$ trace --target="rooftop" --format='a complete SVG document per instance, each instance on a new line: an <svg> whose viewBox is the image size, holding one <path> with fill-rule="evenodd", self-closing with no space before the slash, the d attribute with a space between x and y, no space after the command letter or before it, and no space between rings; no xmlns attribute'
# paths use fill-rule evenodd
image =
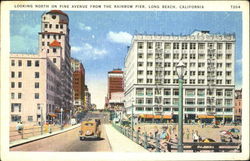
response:
<svg viewBox="0 0 250 161"><path fill-rule="evenodd" d="M49 14L50 13L63 15L68 17L68 15L60 10L52 10L46 13Z"/></svg>

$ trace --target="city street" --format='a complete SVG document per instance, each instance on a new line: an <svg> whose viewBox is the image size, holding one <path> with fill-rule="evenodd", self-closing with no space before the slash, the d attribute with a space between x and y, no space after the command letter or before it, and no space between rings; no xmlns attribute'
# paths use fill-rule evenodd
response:
<svg viewBox="0 0 250 161"><path fill-rule="evenodd" d="M25 144L15 147L11 148L10 151L33 151L54 152L103 152L107 152L111 151L111 149L106 133L105 129L102 125L102 130L101 139L99 140L88 140L80 141L78 134L80 129L80 127L67 132L66 132L53 136L43 139ZM102 114L96 114L88 113L85 117L85 119L90 118L101 118L101 123L106 122L107 115L106 117Z"/></svg>

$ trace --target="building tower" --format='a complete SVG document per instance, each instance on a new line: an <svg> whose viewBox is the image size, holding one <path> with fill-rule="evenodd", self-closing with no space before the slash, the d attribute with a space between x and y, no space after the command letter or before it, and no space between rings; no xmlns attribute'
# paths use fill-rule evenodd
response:
<svg viewBox="0 0 250 161"><path fill-rule="evenodd" d="M70 31L68 27L69 19L67 15L63 12L59 10L52 10L48 12L43 14L42 17L41 31L39 34L39 51L41 55L45 55L59 68L61 76L61 82L62 86L61 92L61 96L63 100L61 108L63 108L68 113L72 106L72 72L70 62L70 48L71 48L69 44L69 33Z"/></svg>

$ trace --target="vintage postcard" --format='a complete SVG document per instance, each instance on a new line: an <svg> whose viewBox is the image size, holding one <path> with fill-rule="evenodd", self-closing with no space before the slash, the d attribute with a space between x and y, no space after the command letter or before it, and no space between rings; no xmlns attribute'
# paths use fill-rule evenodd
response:
<svg viewBox="0 0 250 161"><path fill-rule="evenodd" d="M8 160L169 160L244 160L249 159L249 34L249 3L244 1L85 1L6 1L1 4L1 160Z"/></svg>

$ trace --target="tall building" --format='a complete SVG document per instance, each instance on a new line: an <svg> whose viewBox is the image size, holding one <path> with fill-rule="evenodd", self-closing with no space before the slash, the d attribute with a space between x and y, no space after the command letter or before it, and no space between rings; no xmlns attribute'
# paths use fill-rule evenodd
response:
<svg viewBox="0 0 250 161"><path fill-rule="evenodd" d="M73 111L76 111L76 109L81 108L83 109L84 107L85 91L84 86L85 88L85 70L83 65L79 60L72 58L71 59L71 67L73 71L73 103L75 110Z"/></svg>
<svg viewBox="0 0 250 161"><path fill-rule="evenodd" d="M124 107L124 84L123 86L124 80L123 71L120 69L115 69L112 71L108 72L108 88L107 99L107 103L106 103L108 107L106 108L111 109L120 109Z"/></svg>
<svg viewBox="0 0 250 161"><path fill-rule="evenodd" d="M152 35L134 35L132 42L125 60L125 96L127 113L131 114L133 109L134 114L138 117L140 117L142 121L153 120L161 121L178 120L178 76L175 68L181 58L186 66L186 72L184 78L183 102L184 106L184 118L185 122L198 120L210 122L217 120L233 121L234 117L234 95L235 81L234 77L235 43L235 36L232 34L223 35L215 34L210 34L209 31L196 31L189 35L182 36Z"/></svg>
<svg viewBox="0 0 250 161"><path fill-rule="evenodd" d="M88 89L88 87L89 86L85 85L85 108L86 110L90 110L91 108L91 94Z"/></svg>
<svg viewBox="0 0 250 161"><path fill-rule="evenodd" d="M18 121L22 121L26 124L39 124L42 122L59 120L59 114L62 108L63 110L63 119L65 120L69 118L69 114L72 107L72 71L70 65L70 56L69 33L68 25L69 21L67 14L59 10L52 10L42 15L41 26L41 31L39 34L39 45L38 54L24 54L20 53L10 54L10 66L11 76L10 81L11 85L10 88L11 98L10 123L13 124Z"/></svg>
<svg viewBox="0 0 250 161"><path fill-rule="evenodd" d="M234 113L235 121L240 122L242 121L242 89L238 89L240 90L235 90L235 104Z"/></svg>

